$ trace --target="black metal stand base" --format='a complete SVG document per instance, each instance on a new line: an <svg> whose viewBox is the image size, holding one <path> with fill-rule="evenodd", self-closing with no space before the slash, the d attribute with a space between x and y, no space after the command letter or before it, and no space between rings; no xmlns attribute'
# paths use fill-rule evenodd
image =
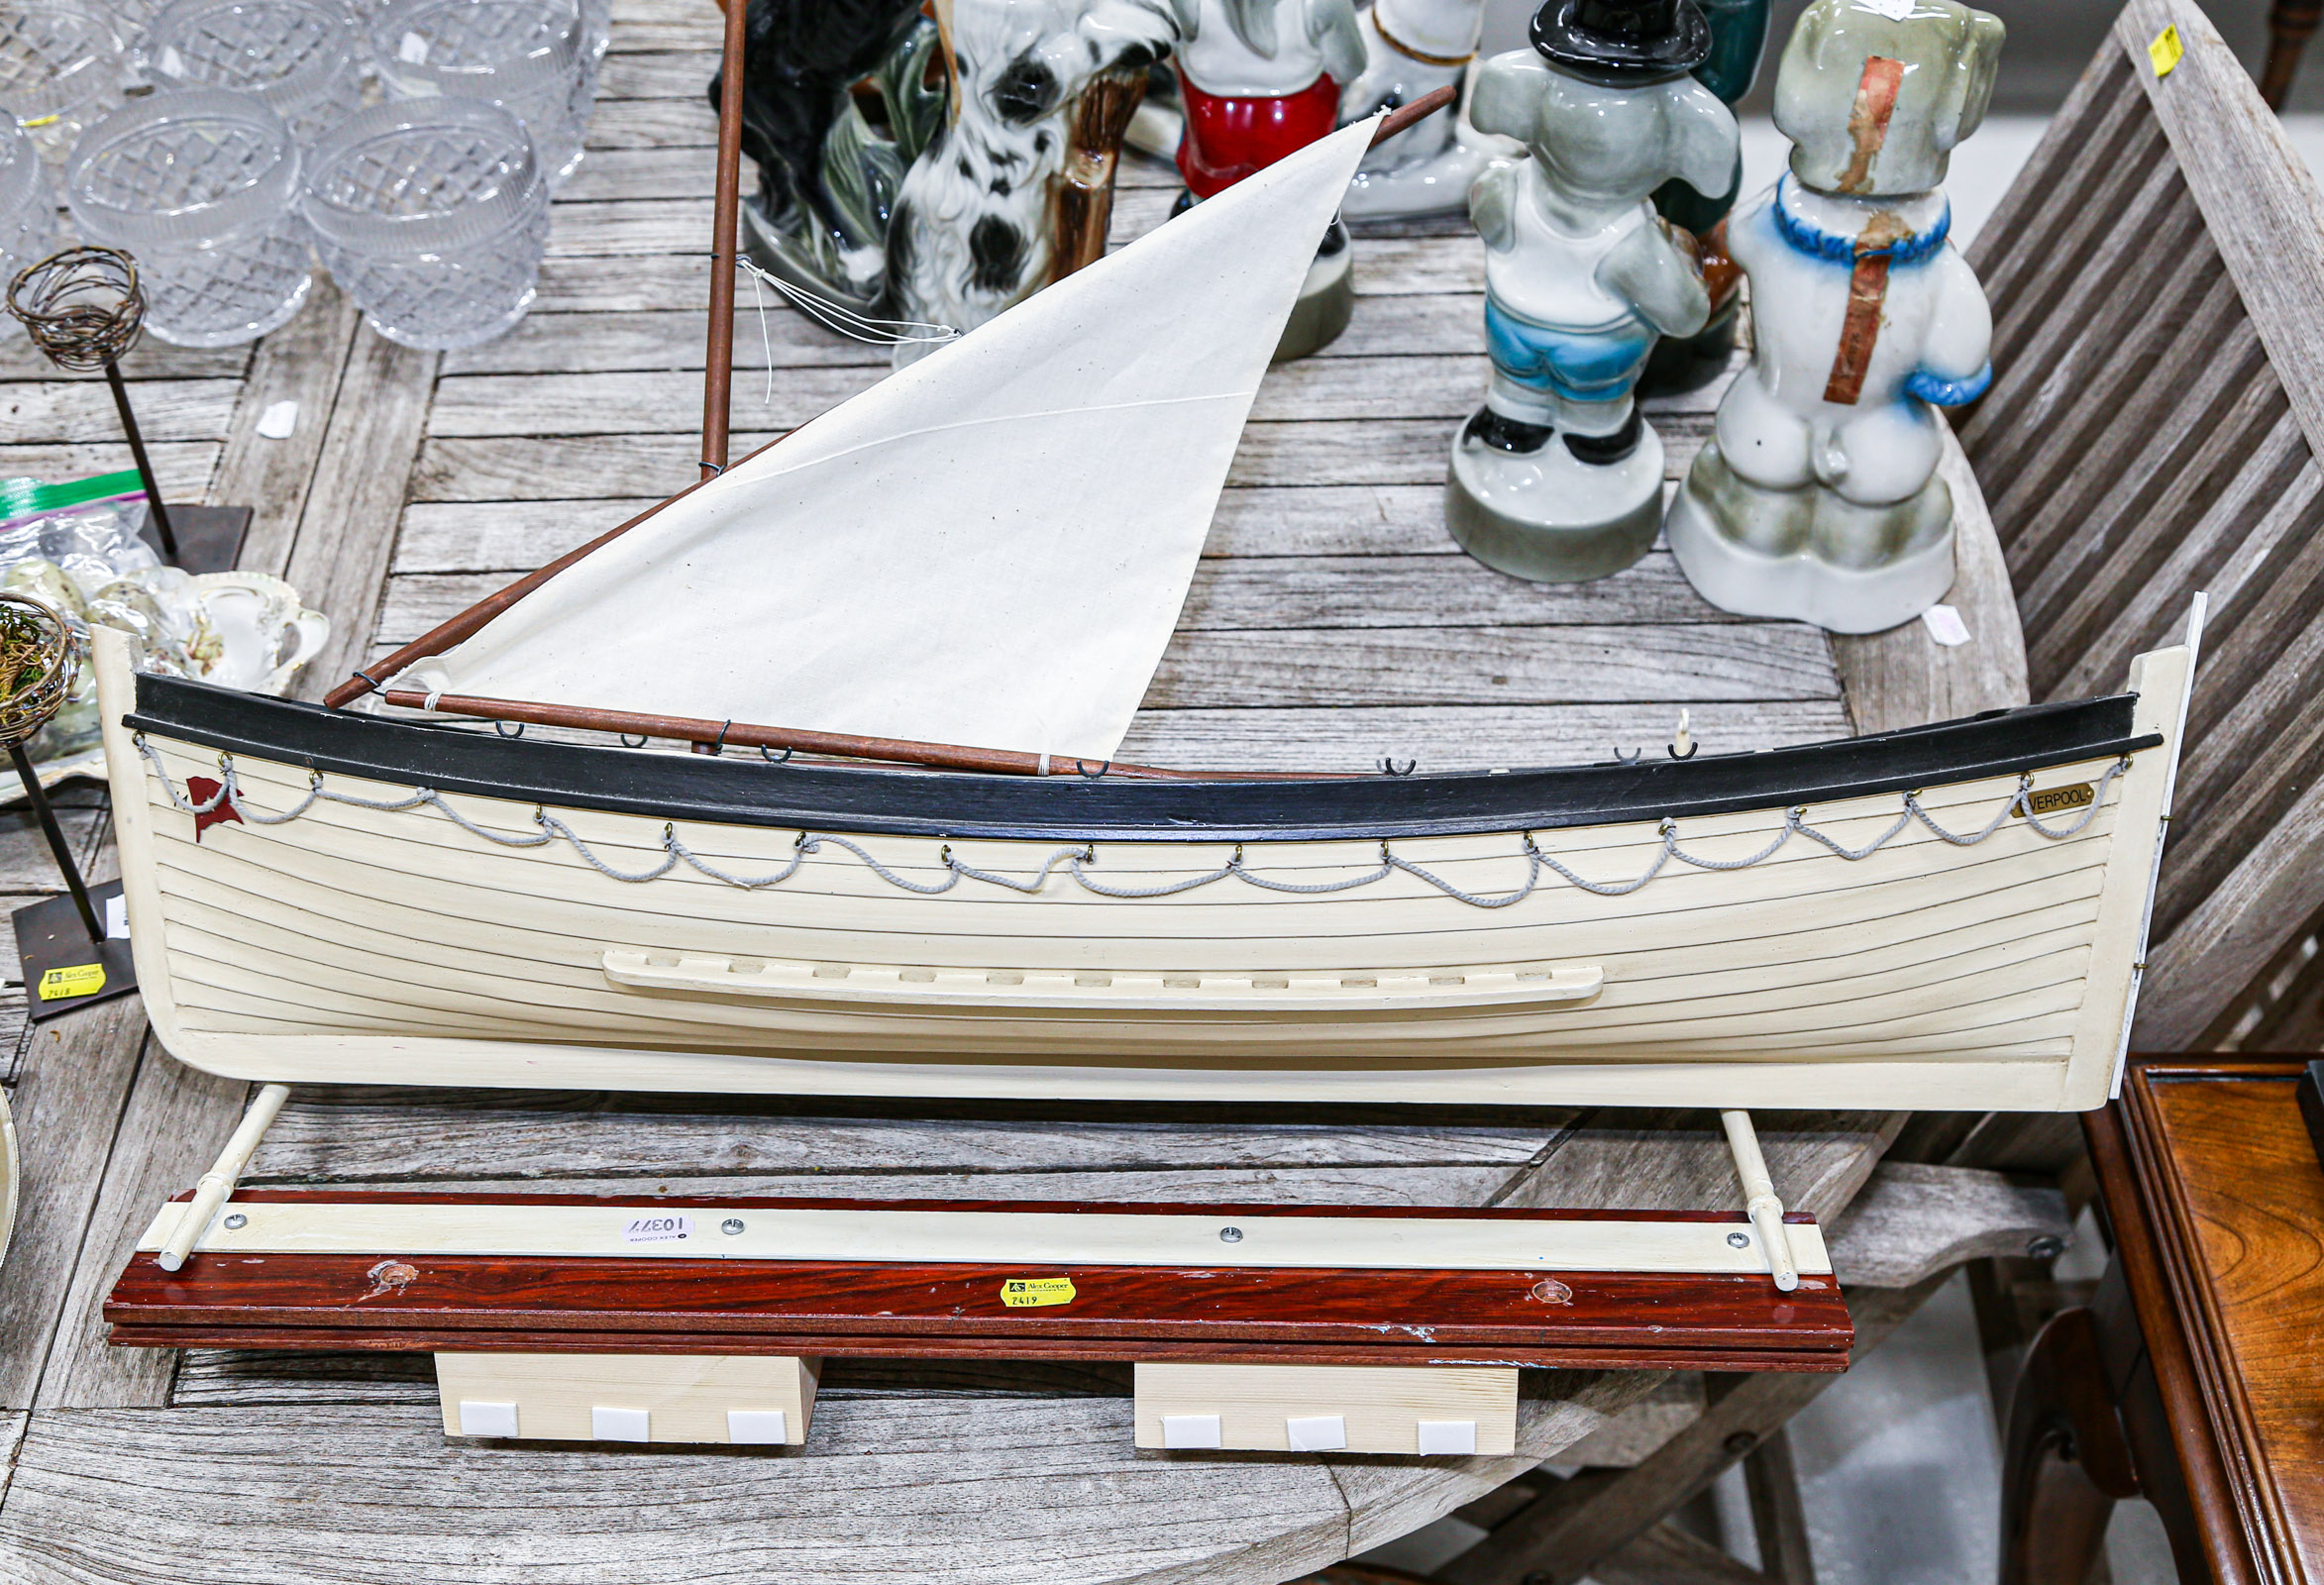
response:
<svg viewBox="0 0 2324 1585"><path fill-rule="evenodd" d="M189 574L203 574L234 570L254 511L248 506L209 506L169 503L166 508L178 550L176 565ZM149 517L145 538L158 552L163 549Z"/></svg>
<svg viewBox="0 0 2324 1585"><path fill-rule="evenodd" d="M12 915L30 1018L35 1022L138 990L130 940L123 937L92 943L72 896L63 894L16 910ZM107 916L109 900L122 896L122 883L115 881L90 889L89 896L101 921Z"/></svg>

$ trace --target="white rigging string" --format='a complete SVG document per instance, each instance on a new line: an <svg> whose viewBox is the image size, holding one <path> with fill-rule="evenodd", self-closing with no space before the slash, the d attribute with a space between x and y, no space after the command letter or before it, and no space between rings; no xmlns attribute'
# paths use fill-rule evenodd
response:
<svg viewBox="0 0 2324 1585"><path fill-rule="evenodd" d="M954 327L906 320L888 320L867 316L842 303L769 271L747 257L737 256L736 265L753 279L767 364L766 404L773 405L774 364L764 291L768 285L798 311L838 335L875 346L939 345L955 340L963 333Z"/></svg>
<svg viewBox="0 0 2324 1585"><path fill-rule="evenodd" d="M260 825L281 825L302 816L317 800L391 812L431 806L471 833L502 846L532 848L563 838L585 863L616 882L643 883L658 879L682 862L713 880L751 891L785 882L827 843L846 849L890 885L921 895L948 893L964 878L1033 894L1061 864L1086 892L1120 898L1151 898L1179 894L1231 879L1265 890L1304 895L1338 893L1379 882L1400 871L1468 905L1487 908L1509 907L1533 894L1545 869L1595 896L1621 896L1642 889L1672 861L1710 872L1750 868L1773 857L1797 832L1847 861L1858 862L1873 855L1917 820L1949 845L1974 846L1993 836L2014 813L2045 839L2063 840L2081 833L2104 804L2109 787L2131 765L2127 755L2102 773L2078 818L2060 827L2046 823L2031 806L2032 777L2023 775L2013 794L1982 828L1967 835L1947 830L1923 809L1916 792L1906 792L1896 819L1863 848L1852 849L1807 824L1805 805L1787 809L1780 828L1761 850L1742 859L1716 860L1689 853L1680 846L1677 820L1665 817L1657 827L1660 845L1647 869L1634 880L1593 883L1539 849L1531 831L1522 834L1527 876L1517 889L1494 898L1473 894L1392 852L1382 839L1378 869L1332 882L1299 883L1265 878L1245 866L1241 844L1226 864L1204 874L1151 887L1111 887L1084 873L1098 861L1094 840L1064 847L1049 856L1029 882L970 867L943 844L938 859L947 876L938 883L918 883L897 873L847 837L799 832L790 864L766 876L741 878L708 865L677 838L673 821L664 823L660 864L636 873L614 869L564 822L536 804L536 832L510 836L469 820L433 790L422 788L402 799L370 799L327 790L322 772L312 771L306 795L283 813L265 814L245 802L231 754L220 753L218 792L199 801L179 792L158 751L139 733L135 739L174 808L199 816L227 806L238 818Z"/></svg>

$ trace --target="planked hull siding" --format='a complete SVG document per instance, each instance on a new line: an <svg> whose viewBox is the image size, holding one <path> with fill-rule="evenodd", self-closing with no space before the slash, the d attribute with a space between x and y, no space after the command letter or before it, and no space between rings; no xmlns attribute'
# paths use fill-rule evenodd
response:
<svg viewBox="0 0 2324 1585"><path fill-rule="evenodd" d="M174 1056L211 1072L272 1080L1020 1096L2060 1108L2102 1102L2120 1047L2172 750L2138 753L2078 836L2051 840L2014 817L1978 846L1954 846L1916 823L1871 857L1852 862L1798 834L1764 863L1726 872L1678 864L1628 896L1592 895L1545 871L1534 894L1506 908L1473 907L1404 873L1337 895L1269 892L1231 880L1162 898L1099 897L1059 870L1033 895L966 879L941 896L915 896L830 842L782 884L748 892L682 867L650 883L609 879L569 847L501 848L428 807L392 812L320 801L288 823L214 822L199 834L120 723L129 668L118 653L99 660L133 938L154 1024ZM1527 878L1522 833L1399 839L1396 854L1480 897L1505 896ZM1638 877L1662 846L1655 823L1544 831L1542 851L1601 884ZM1216 869L1231 844L1100 842L1092 875L1114 887L1157 886ZM1376 871L1378 842L1249 843L1245 863L1266 878L1309 885ZM796 831L684 821L679 838L719 870L761 876L792 861ZM663 858L662 820L585 807L552 810L611 868L644 871ZM1708 861L1747 858L1782 827L1781 808L1681 820L1683 848ZM1924 789L1922 806L1954 832L1981 830L2018 788L2009 776ZM1862 848L1897 819L1900 794L1815 805L1807 820L1842 845ZM233 762L247 808L277 813L307 793L308 771L244 753ZM944 880L943 843L923 837L842 834L898 876L926 886ZM1055 840L956 843L974 868L1027 879L1059 850ZM2143 664L2139 728L2171 734L2180 687L2169 651ZM513 837L538 831L532 803L448 793L467 821ZM219 770L215 751L147 733L174 788ZM2109 760L2041 771L2036 789L2101 781ZM333 775L331 790L376 800L409 796L411 788Z"/></svg>

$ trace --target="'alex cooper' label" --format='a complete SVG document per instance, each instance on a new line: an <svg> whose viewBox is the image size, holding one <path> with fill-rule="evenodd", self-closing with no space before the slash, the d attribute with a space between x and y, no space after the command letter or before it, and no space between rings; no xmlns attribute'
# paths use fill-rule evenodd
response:
<svg viewBox="0 0 2324 1585"><path fill-rule="evenodd" d="M1028 1308L1067 1305L1076 1298L1076 1289L1070 1277L1005 1279L1001 1286L1002 1303L1008 1308Z"/></svg>
<svg viewBox="0 0 2324 1585"><path fill-rule="evenodd" d="M102 990L106 982L106 971L101 963L49 969L40 979L37 995L45 1002L92 995Z"/></svg>

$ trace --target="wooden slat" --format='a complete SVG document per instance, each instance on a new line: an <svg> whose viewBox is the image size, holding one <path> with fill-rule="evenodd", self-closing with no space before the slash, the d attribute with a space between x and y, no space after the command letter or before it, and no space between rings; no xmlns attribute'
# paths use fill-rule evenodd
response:
<svg viewBox="0 0 2324 1585"><path fill-rule="evenodd" d="M2140 450L2090 455L2033 517L2027 532L2031 538L2048 525L2075 524L2072 534L2033 580L2020 580L2020 608L2030 633L2029 662L2036 690L2047 696L2049 675L2036 658L2048 637L2048 613L2070 596L2075 581L2092 570L2117 533L2185 482L2189 468L2199 457L2216 467L2237 455L2218 444L2229 426L2262 429L2271 416L2268 407L2281 402L2280 387L2249 333L2231 335L2216 361L2176 387L2158 386L2158 400L2133 404L2125 420L2152 422L2148 443Z"/></svg>
<svg viewBox="0 0 2324 1585"><path fill-rule="evenodd" d="M1945 600L1958 612L1971 638L1965 645L1940 646L1924 622L1908 622L1884 633L1865 636L1832 635L1829 642L1837 674L1844 683L1850 719L1858 733L1876 733L2022 704L2028 701L2027 664L2023 637L1996 534L1975 478L1957 441L1947 432L1939 470L1953 493L1956 543L1956 578Z"/></svg>
<svg viewBox="0 0 2324 1585"><path fill-rule="evenodd" d="M2029 649L2029 672L2047 685L2086 650L2105 608L2074 596L2094 584L2110 591L2144 586L2184 533L2266 447L2285 414L2280 387L2263 373L2211 407L2182 441L2152 448L2160 455L2156 467L2129 469L2089 516L2074 545L2076 556L2060 558L2022 597L2025 605L2047 612ZM2067 619L2078 604L2086 614L2078 624ZM2203 736L2202 729L2190 723L2190 736Z"/></svg>
<svg viewBox="0 0 2324 1585"><path fill-rule="evenodd" d="M359 330L336 394L322 456L283 574L311 604L334 616L333 638L303 672L298 687L311 696L331 687L367 655L392 535L407 497L407 482L422 433L437 357L390 344L367 326Z"/></svg>
<svg viewBox="0 0 2324 1585"><path fill-rule="evenodd" d="M1265 664L1269 655L1341 674L1317 680L1344 702L1404 703L1436 686L1408 669L1425 657L1389 651L1441 644L1444 675L1557 676L1562 698L1588 693L1602 700L1669 694L1666 686L1639 692L1633 679L1657 673L1707 686L1687 696L1796 698L1806 687L1827 697L1835 690L1822 637L1805 626L1736 618L1701 601L1666 554L1656 554L1629 572L1595 585L1539 584L1490 573L1461 557L1435 556L1211 558L1199 565L1165 671L1173 698L1192 687L1232 695L1215 702L1247 704L1268 694L1246 690L1240 663ZM381 641L404 643L509 581L507 573L405 575L392 580L376 632ZM1550 628L1528 642L1567 647L1515 654L1498 631ZM1569 675L1574 666L1605 668L1603 684L1585 687ZM1647 648L1638 647L1634 627L1648 624L1670 628ZM1247 631L1231 650L1198 634ZM1280 704L1316 702L1286 690L1268 701ZM1330 658L1349 645L1385 657L1378 662L1356 653ZM1189 680L1215 661L1228 669ZM1395 667L1397 675L1364 672L1367 665Z"/></svg>
<svg viewBox="0 0 2324 1585"><path fill-rule="evenodd" d="M2021 346L1995 352L2015 368L2040 371L2042 377L2007 380L1978 403L1960 432L1996 494L2060 436L2052 421L2094 385L2132 386L2161 354L2149 325L2176 323L2219 266L2215 252L2202 237L2201 218L2166 151L2152 168L2147 184L2061 302L2026 326ZM2127 363L2137 373L2119 372Z"/></svg>
<svg viewBox="0 0 2324 1585"><path fill-rule="evenodd" d="M113 445L121 449L125 467L130 465L120 422L108 388L101 382L82 379L18 380L0 385L0 419L11 444ZM235 378L205 379L151 379L142 381L132 396L141 427L149 441L211 441L227 432L241 383Z"/></svg>
<svg viewBox="0 0 2324 1585"><path fill-rule="evenodd" d="M204 1171L223 1147L242 1107L249 1087L186 1068L148 1041L120 1122L120 1138L137 1143L132 1149L116 1150L106 1162L36 1401L42 1408L159 1407L166 1404L176 1361L164 1352L121 1350L110 1345L100 1313L112 1276L129 1259L151 1209Z"/></svg>
<svg viewBox="0 0 2324 1585"><path fill-rule="evenodd" d="M213 486L216 504L250 505L255 512L243 546L241 566L277 575L283 572L330 425L332 408L361 316L327 274L317 277L306 306L285 328L260 342L236 406ZM257 425L268 408L283 400L297 403L294 429L286 439L269 439L258 434Z"/></svg>
<svg viewBox="0 0 2324 1585"><path fill-rule="evenodd" d="M2151 440L2179 433L2165 427L2171 402L2187 395L2183 383L2134 377L2152 366L2147 351L2127 345L2107 358L2086 387L2071 394L2056 416L2057 425L2076 442L2066 449L2030 454L2026 467L2008 478L1994 499L2013 575L2025 586L2046 574L2056 559L2070 552L2082 507L2144 459ZM2152 362L2180 358L2195 368L2239 348L2248 364L2256 342L2225 274L2213 273Z"/></svg>
<svg viewBox="0 0 2324 1585"><path fill-rule="evenodd" d="M27 1409L34 1403L78 1256L84 1247L104 1166L115 1146L115 1130L148 1032L141 1001L125 998L58 1016L34 1031L11 1102L20 1156L26 1165L7 1265L8 1281L0 1286L0 1409Z"/></svg>
<svg viewBox="0 0 2324 1585"><path fill-rule="evenodd" d="M2093 121L2134 100L2128 62L2117 52L2101 50L2093 55L2065 100L2051 117L2033 154L1965 252L1966 258L1990 295L2002 290L2005 275L2025 258L2039 253L2046 220L2072 202L2069 173L2092 139Z"/></svg>

